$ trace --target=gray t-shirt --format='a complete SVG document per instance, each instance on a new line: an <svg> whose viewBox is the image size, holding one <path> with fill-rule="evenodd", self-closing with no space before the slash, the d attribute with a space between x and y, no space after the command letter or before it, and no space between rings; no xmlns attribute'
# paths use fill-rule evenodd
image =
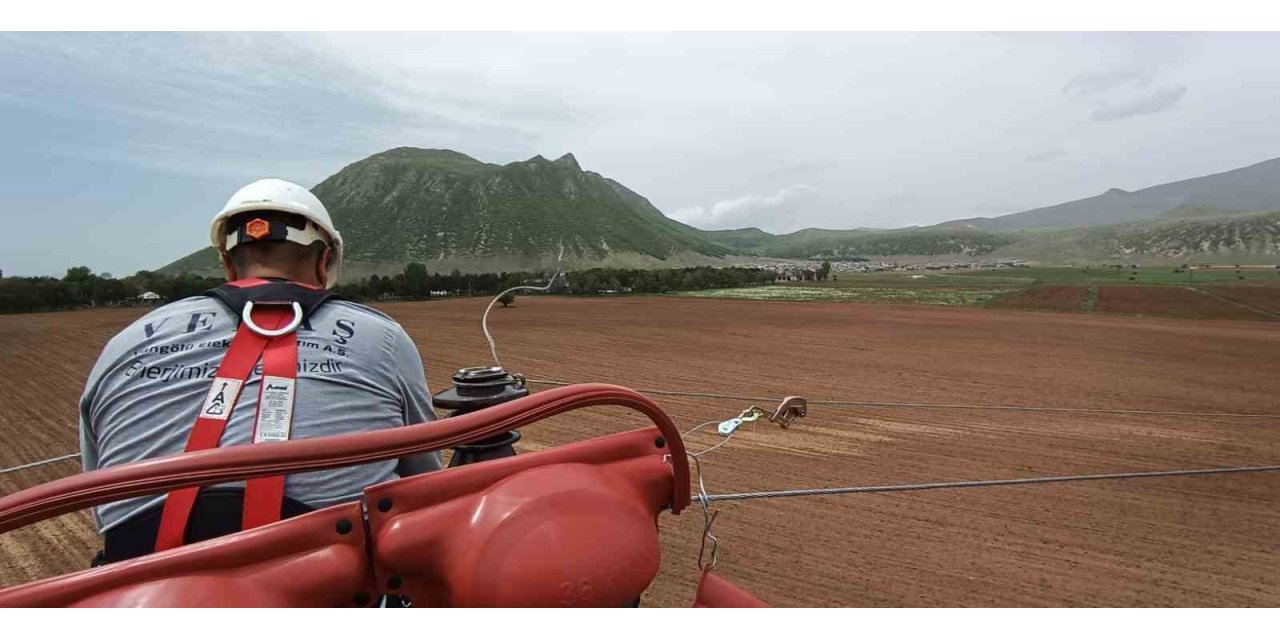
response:
<svg viewBox="0 0 1280 640"><path fill-rule="evenodd" d="M228 309L212 297L194 297L166 305L137 320L108 343L91 372L80 402L80 434L83 466L85 471L182 453L202 403L239 321ZM418 350L400 325L376 310L346 301L331 301L321 306L298 330L298 369L291 439L391 428L435 419ZM366 486L398 477L396 459L352 467L288 475L285 495L317 508L357 498ZM261 362L245 383L219 446L249 444L257 408L261 370ZM163 500L163 495L124 500L94 508L100 532ZM404 462L414 473L441 468L439 454L427 454Z"/></svg>

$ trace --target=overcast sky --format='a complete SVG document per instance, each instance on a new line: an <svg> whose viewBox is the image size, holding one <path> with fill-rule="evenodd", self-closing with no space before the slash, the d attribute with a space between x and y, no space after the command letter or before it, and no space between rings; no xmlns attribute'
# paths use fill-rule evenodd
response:
<svg viewBox="0 0 1280 640"><path fill-rule="evenodd" d="M615 179L648 198L667 215L703 228L758 226L774 233L805 228L893 227L1010 213L1101 193L1111 187L1131 189L1230 169L1280 156L1280 36L1273 34L351 34L0 34L0 268L8 275L60 274L73 263L120 275L160 266L205 244L208 221L234 190L257 177L278 176L311 186L352 162L394 146L450 148L496 163L574 153L583 167Z"/></svg>

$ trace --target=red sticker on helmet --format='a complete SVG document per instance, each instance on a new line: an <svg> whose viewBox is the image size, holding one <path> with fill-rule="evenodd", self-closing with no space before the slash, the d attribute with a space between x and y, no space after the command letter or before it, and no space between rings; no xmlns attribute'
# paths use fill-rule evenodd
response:
<svg viewBox="0 0 1280 640"><path fill-rule="evenodd" d="M247 223L245 229L247 235L256 240L261 240L270 236L270 225L267 221L260 218L255 218Z"/></svg>

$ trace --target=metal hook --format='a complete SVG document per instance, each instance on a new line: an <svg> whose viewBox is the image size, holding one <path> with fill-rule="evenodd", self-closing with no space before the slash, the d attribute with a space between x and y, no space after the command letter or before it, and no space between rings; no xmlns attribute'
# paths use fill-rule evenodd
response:
<svg viewBox="0 0 1280 640"><path fill-rule="evenodd" d="M807 415L807 402L804 397L796 396L787 396L781 402L773 413L769 418L769 421L777 424L783 428L787 428L795 419L802 418Z"/></svg>

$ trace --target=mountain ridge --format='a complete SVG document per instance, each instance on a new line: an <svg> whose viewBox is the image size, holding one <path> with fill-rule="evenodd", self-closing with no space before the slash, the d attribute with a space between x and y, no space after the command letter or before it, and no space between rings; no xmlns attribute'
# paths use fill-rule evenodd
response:
<svg viewBox="0 0 1280 640"><path fill-rule="evenodd" d="M314 187L347 241L346 272L353 277L399 272L409 262L425 262L432 271L507 271L549 269L563 241L568 269L596 266L663 267L726 264L739 256L803 259L894 257L944 259L982 256L1094 261L1149 255L1159 259L1226 256L1267 257L1280 254L1280 218L1267 217L1280 207L1280 157L1225 172L1129 191L1113 187L1099 195L994 218L976 218L894 229L806 229L775 235L756 227L705 231L667 217L646 198L616 180L583 168L571 152L552 160L541 155L505 164L488 163L454 150L395 147L347 165ZM219 270L216 252L206 248L163 267L160 271L214 274Z"/></svg>
<svg viewBox="0 0 1280 640"><path fill-rule="evenodd" d="M583 168L571 152L551 161L541 155L503 165L486 163L454 150L396 147L348 165L311 189L324 203L346 243L344 269L356 275L397 272L409 262L421 262L438 271L534 270L551 267L563 243L566 266L577 267L624 264L628 266L686 266L721 263L730 249L703 236L701 231L666 217L650 201L619 182ZM216 272L217 253L207 248L160 268L164 272Z"/></svg>
<svg viewBox="0 0 1280 640"><path fill-rule="evenodd" d="M1231 170L1156 185L1133 191L1112 188L1098 195L1002 216L973 218L949 221L942 224L963 224L991 230L1013 231L1041 228L1066 228L1091 224L1110 224L1148 220L1181 206L1196 205L1235 211L1260 211L1280 208L1280 156Z"/></svg>

